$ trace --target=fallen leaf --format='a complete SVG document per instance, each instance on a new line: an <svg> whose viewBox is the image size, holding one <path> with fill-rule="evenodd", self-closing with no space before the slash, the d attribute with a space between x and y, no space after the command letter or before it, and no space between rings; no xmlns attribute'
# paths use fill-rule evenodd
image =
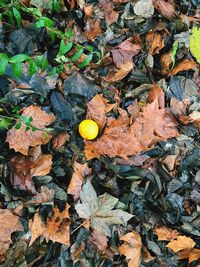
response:
<svg viewBox="0 0 200 267"><path fill-rule="evenodd" d="M187 258L189 259L189 263L190 263L199 259L200 259L200 249L187 249L180 251L178 254L179 259L187 259Z"/></svg>
<svg viewBox="0 0 200 267"><path fill-rule="evenodd" d="M39 236L43 235L48 243L49 240L51 240L54 242L58 242L67 246L70 246L70 233L69 210L70 206L67 204L63 212L59 212L58 208L54 208L54 214L52 217L48 217L46 226L38 212L34 214L33 222L31 219L29 222L29 226L31 233L31 239L29 245L30 246Z"/></svg>
<svg viewBox="0 0 200 267"><path fill-rule="evenodd" d="M71 180L67 189L67 193L73 195L74 200L75 202L79 199L81 190L82 184L85 178L86 177L91 174L91 168L89 168L87 163L83 164L81 164L76 161L74 161L73 166L74 172L72 176Z"/></svg>
<svg viewBox="0 0 200 267"><path fill-rule="evenodd" d="M180 114L179 119L184 125L188 125L190 123L194 123L199 130L200 130L200 112L198 111L194 111L188 116L181 115Z"/></svg>
<svg viewBox="0 0 200 267"><path fill-rule="evenodd" d="M12 242L11 238L11 234L16 231L22 231L24 230L19 220L19 217L14 215L13 214L10 210L6 209L0 209L0 251L0 262L2 262L5 258L6 253L9 248L9 246Z"/></svg>
<svg viewBox="0 0 200 267"><path fill-rule="evenodd" d="M183 236L178 236L175 241L174 239L165 246L169 248L174 251L175 253L180 251L184 249L190 249L194 247L196 243L189 237Z"/></svg>
<svg viewBox="0 0 200 267"><path fill-rule="evenodd" d="M130 61L126 63L121 65L119 69L117 69L117 71L113 74L114 73L110 73L105 77L104 78L105 81L110 83L115 82L121 81L121 80L129 74L132 70L134 66L132 62L130 62Z"/></svg>
<svg viewBox="0 0 200 267"><path fill-rule="evenodd" d="M161 56L160 61L161 69L161 73L163 74L167 74L169 73L172 62L172 55L170 50L169 52Z"/></svg>
<svg viewBox="0 0 200 267"><path fill-rule="evenodd" d="M186 113L188 109L188 108L191 104L191 101L189 97L187 98L183 98L185 99L180 100L175 97L171 97L170 102L170 109L173 113L173 114L177 116L178 114L178 116L182 115L186 115Z"/></svg>
<svg viewBox="0 0 200 267"><path fill-rule="evenodd" d="M148 0L144 1L143 0L139 0L134 6L134 12L135 14L144 18L151 18L154 13L154 7L152 3L152 0Z"/></svg>
<svg viewBox="0 0 200 267"><path fill-rule="evenodd" d="M28 155L29 147L34 147L38 145L47 144L52 137L52 135L46 132L46 128L45 127L53 123L55 119L54 115L52 114L48 114L44 111L38 106L34 106L32 105L24 109L21 115L28 118L32 117L33 121L32 119L31 125L41 130L32 131L31 129L27 131L26 130L26 126L22 121L20 129L16 129L15 126L8 131L6 140L9 144L11 150L12 147L17 153L17 151L25 155Z"/></svg>
<svg viewBox="0 0 200 267"><path fill-rule="evenodd" d="M41 185L40 192L37 192L36 196L31 199L31 200L26 203L30 204L34 204L32 205L40 204L53 201L54 200L55 192L53 189L49 189L48 187L43 185L42 187Z"/></svg>
<svg viewBox="0 0 200 267"><path fill-rule="evenodd" d="M92 185L88 179L87 182L83 185L80 197L81 202L78 203L75 207L77 212L81 218L85 219L90 222L90 226L98 232L106 236L111 236L111 231L109 226L112 225L126 224L128 220L130 220L133 216L127 212L117 209L112 210L118 201L118 199L106 193L98 197Z"/></svg>
<svg viewBox="0 0 200 267"><path fill-rule="evenodd" d="M192 30L192 35L190 37L190 50L192 54L196 59L199 64L200 62L200 49L199 45L200 39L200 29L196 27L193 27Z"/></svg>
<svg viewBox="0 0 200 267"><path fill-rule="evenodd" d="M93 5L87 5L89 6L85 6L84 9L85 17L86 19L92 16L93 12Z"/></svg>
<svg viewBox="0 0 200 267"><path fill-rule="evenodd" d="M175 75L179 72L182 71L186 71L194 68L198 65L193 61L191 61L187 59L185 59L182 61L173 68L172 71L170 71L168 75L170 76Z"/></svg>
<svg viewBox="0 0 200 267"><path fill-rule="evenodd" d="M125 241L125 243L120 246L119 249L120 254L121 254L125 255L127 260L129 260L128 265L128 267L139 267L139 263L141 252L142 244L140 235L135 231L134 231L121 236L120 239L121 241Z"/></svg>
<svg viewBox="0 0 200 267"><path fill-rule="evenodd" d="M176 163L177 157L177 155L170 155L166 156L162 161L162 165L163 163L165 167L166 167L168 171L173 171Z"/></svg>
<svg viewBox="0 0 200 267"><path fill-rule="evenodd" d="M132 58L140 52L142 44L142 41L138 34L133 36L133 37L128 39L121 43L118 47L111 50L112 56L113 56L113 60L115 64L119 69L121 65L125 64L130 61L131 62L132 62Z"/></svg>
<svg viewBox="0 0 200 267"><path fill-rule="evenodd" d="M53 139L52 146L55 150L59 150L68 140L69 142L70 136L66 131L65 133L61 133L59 134Z"/></svg>
<svg viewBox="0 0 200 267"><path fill-rule="evenodd" d="M171 113L165 109L160 109L157 98L155 101L143 108L143 110L136 119L134 123L130 127L129 125L130 119L127 112L121 109L120 111L120 115L117 119L109 118L106 129L101 137L96 141L85 141L85 154L87 159L98 158L102 155L107 155L110 157L114 157L118 156L127 159L128 156L132 156L137 153L147 150L151 147L157 142L162 140L166 140L169 138L174 137L178 135L178 133L175 129L175 123Z"/></svg>
<svg viewBox="0 0 200 267"><path fill-rule="evenodd" d="M164 227L156 227L154 231L156 232L154 233L158 236L158 240L161 240L170 241L177 238L179 234L180 233L176 230L172 229L168 227L162 226Z"/></svg>
<svg viewBox="0 0 200 267"><path fill-rule="evenodd" d="M106 121L106 113L110 111L116 105L114 104L109 104L107 99L104 98L102 94L98 94L90 100L87 104L87 113L86 118L94 120L98 124L100 131L104 128Z"/></svg>
<svg viewBox="0 0 200 267"><path fill-rule="evenodd" d="M145 246L142 246L142 257L143 261L148 263L149 262L155 259L155 257L151 256L150 252L149 252Z"/></svg>
<svg viewBox="0 0 200 267"><path fill-rule="evenodd" d="M165 17L170 20L172 20L174 18L175 14L174 4L174 0L152 0L154 6L158 11L159 12Z"/></svg>
<svg viewBox="0 0 200 267"><path fill-rule="evenodd" d="M152 55L157 54L159 53L161 49L165 46L164 41L164 40L163 36L156 32L151 32L149 33L148 33L146 37L146 41L148 48L148 53Z"/></svg>
<svg viewBox="0 0 200 267"><path fill-rule="evenodd" d="M14 188L24 190L28 190L35 194L36 191L32 179L33 176L44 176L48 174L50 172L52 164L52 155L50 154L42 154L41 148L39 146L29 151L29 156L20 155L20 154L13 157L9 163L9 165L11 169L11 182Z"/></svg>
<svg viewBox="0 0 200 267"><path fill-rule="evenodd" d="M107 246L108 240L107 236L106 236L99 232L95 230L92 231L92 232L89 240L94 244L95 244L100 251L104 252L106 250Z"/></svg>
<svg viewBox="0 0 200 267"><path fill-rule="evenodd" d="M160 108L164 108L165 104L165 96L163 91L159 85L158 84L154 84L153 88L148 92L148 102L151 103L154 101L155 101L156 97L158 99L159 107Z"/></svg>
<svg viewBox="0 0 200 267"><path fill-rule="evenodd" d="M112 23L117 22L119 15L118 13L113 10L114 8L113 2L109 0L100 0L99 3L101 9L103 10L105 17L106 22L109 27Z"/></svg>
<svg viewBox="0 0 200 267"><path fill-rule="evenodd" d="M123 4L129 2L129 0L113 0L113 3L118 4Z"/></svg>
<svg viewBox="0 0 200 267"><path fill-rule="evenodd" d="M102 32L99 20L94 21L94 20L89 18L86 23L85 30L85 35L87 36L88 40L91 40L92 41Z"/></svg>

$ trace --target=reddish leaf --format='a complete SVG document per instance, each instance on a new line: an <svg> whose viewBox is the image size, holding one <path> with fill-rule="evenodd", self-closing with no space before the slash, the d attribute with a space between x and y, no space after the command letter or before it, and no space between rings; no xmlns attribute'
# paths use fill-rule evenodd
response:
<svg viewBox="0 0 200 267"><path fill-rule="evenodd" d="M149 103L152 103L157 97L159 105L160 108L164 108L165 103L164 94L163 90L161 88L158 84L154 84L153 88L149 91L148 95L148 99Z"/></svg>
<svg viewBox="0 0 200 267"><path fill-rule="evenodd" d="M187 249L183 250L178 253L179 259L187 259L187 258L189 259L189 263L190 263L199 259L200 259L200 249Z"/></svg>
<svg viewBox="0 0 200 267"><path fill-rule="evenodd" d="M188 60L189 59L184 59L184 60L177 64L178 65L174 67L172 71L170 71L168 75L171 76L175 75L179 72L181 71L185 71L195 68L197 66L196 62Z"/></svg>
<svg viewBox="0 0 200 267"><path fill-rule="evenodd" d="M91 40L92 41L102 32L99 20L94 21L93 19L88 19L86 23L85 30L85 35L87 36L88 40Z"/></svg>
<svg viewBox="0 0 200 267"><path fill-rule="evenodd" d="M58 150L70 139L70 135L66 132L67 133L61 133L53 139L53 143L52 147L56 150Z"/></svg>
<svg viewBox="0 0 200 267"><path fill-rule="evenodd" d="M160 60L161 70L162 74L167 74L169 72L171 64L172 64L172 58L171 51L169 51L169 52L161 56Z"/></svg>
<svg viewBox="0 0 200 267"><path fill-rule="evenodd" d="M158 11L159 12L165 17L170 20L172 20L174 18L175 14L174 4L174 0L152 0L152 2L154 6Z"/></svg>
<svg viewBox="0 0 200 267"><path fill-rule="evenodd" d="M124 78L131 72L134 66L132 62L131 63L130 61L126 63L121 65L119 69L117 69L117 71L113 73L112 72L110 73L105 77L104 78L105 81L110 83L115 82L121 81Z"/></svg>
<svg viewBox="0 0 200 267"><path fill-rule="evenodd" d="M149 54L153 55L159 53L160 50L165 46L164 42L164 38L160 34L155 32L150 32L152 33L148 33L146 37L146 42L148 46Z"/></svg>
<svg viewBox="0 0 200 267"><path fill-rule="evenodd" d="M106 236L99 232L95 230L93 230L90 237L90 241L97 246L98 249L103 252L106 250L107 246L108 240L107 236Z"/></svg>
<svg viewBox="0 0 200 267"><path fill-rule="evenodd" d="M117 13L113 10L114 6L112 1L108 0L100 0L99 3L100 6L104 13L107 25L109 26L113 23L117 21L118 19L119 14Z"/></svg>

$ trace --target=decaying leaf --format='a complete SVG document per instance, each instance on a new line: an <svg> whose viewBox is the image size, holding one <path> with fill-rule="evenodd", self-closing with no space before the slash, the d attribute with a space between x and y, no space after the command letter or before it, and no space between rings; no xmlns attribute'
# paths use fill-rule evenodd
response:
<svg viewBox="0 0 200 267"><path fill-rule="evenodd" d="M38 106L34 106L32 105L24 109L21 115L22 116L29 118L31 117L32 119L31 125L41 130L32 131L31 129L27 131L26 130L26 125L22 121L20 129L16 129L15 126L11 129L8 131L7 136L6 142L8 142L10 147L11 148L12 148L17 152L19 152L25 155L29 155L28 154L29 147L34 147L38 145L47 144L52 137L53 136L46 132L46 128L45 127L53 123L55 119L54 115L52 114L48 114L44 111Z"/></svg>
<svg viewBox="0 0 200 267"><path fill-rule="evenodd" d="M194 68L198 65L195 62L187 59L185 59L182 61L173 68L172 71L170 71L168 75L175 75L179 72L182 71L186 71Z"/></svg>
<svg viewBox="0 0 200 267"><path fill-rule="evenodd" d="M125 255L127 260L129 260L128 265L128 267L139 267L139 263L141 252L142 244L140 234L135 231L128 233L120 237L120 240L125 242L119 248L119 252L124 255Z"/></svg>
<svg viewBox="0 0 200 267"><path fill-rule="evenodd" d="M158 237L158 240L162 240L169 241L176 239L178 237L179 233L177 230L172 229L168 227L162 226L164 227L155 228L155 233Z"/></svg>
<svg viewBox="0 0 200 267"><path fill-rule="evenodd" d="M96 37L102 32L100 24L100 21L98 20L94 21L93 19L88 19L85 27L85 35L87 36L88 40L89 40L93 41L95 38Z"/></svg>
<svg viewBox="0 0 200 267"><path fill-rule="evenodd" d="M130 220L133 216L127 212L117 209L112 210L118 201L118 199L106 193L98 197L92 185L88 179L87 182L83 185L80 197L81 202L78 203L75 208L80 217L81 218L85 219L90 222L90 226L98 232L106 236L111 236L111 231L109 226L111 225L126 224L128 220Z"/></svg>
<svg viewBox="0 0 200 267"><path fill-rule="evenodd" d="M126 63L121 65L120 68L115 71L115 73L109 73L105 78L104 76L104 80L110 83L115 82L121 81L124 78L131 72L134 67L134 64L130 61Z"/></svg>
<svg viewBox="0 0 200 267"><path fill-rule="evenodd" d="M99 3L100 6L104 13L107 25L110 26L110 25L118 20L119 14L113 10L114 8L113 2L109 0L100 0Z"/></svg>
<svg viewBox="0 0 200 267"><path fill-rule="evenodd" d="M164 41L164 39L162 35L156 32L151 32L147 34L146 38L146 42L148 46L148 48L149 54L153 55L159 53L160 50L165 46Z"/></svg>
<svg viewBox="0 0 200 267"><path fill-rule="evenodd" d="M196 243L189 237L183 236L177 236L176 240L173 240L166 245L166 247L167 247L174 251L175 253L185 249L190 249L194 247Z"/></svg>
<svg viewBox="0 0 200 267"><path fill-rule="evenodd" d="M152 0L154 6L158 11L159 12L165 17L170 20L172 20L174 18L175 14L174 4L174 0Z"/></svg>
<svg viewBox="0 0 200 267"><path fill-rule="evenodd" d="M66 132L67 133L61 133L53 139L53 143L52 147L56 150L58 150L70 139L70 135Z"/></svg>
<svg viewBox="0 0 200 267"><path fill-rule="evenodd" d="M91 174L91 168L89 168L87 163L83 164L81 164L76 161L75 160L73 166L74 172L71 179L70 183L67 189L67 193L73 195L74 201L77 201L79 198L81 190L82 184L84 181L85 177L86 177Z"/></svg>
<svg viewBox="0 0 200 267"><path fill-rule="evenodd" d="M35 187L32 180L33 175L34 176L42 176L46 175L50 172L52 164L52 155L50 154L42 154L42 152L40 146L30 150L29 155L29 156L20 155L20 154L13 157L10 162L9 165L11 169L11 182L14 188L17 188L23 190L28 190L35 194Z"/></svg>
<svg viewBox="0 0 200 267"><path fill-rule="evenodd" d="M187 261L190 263L199 259L200 259L200 249L185 249L181 251L178 254L179 259L188 259L186 258L190 259Z"/></svg>
<svg viewBox="0 0 200 267"><path fill-rule="evenodd" d="M59 212L58 208L54 208L54 214L52 217L48 217L46 226L38 212L34 214L33 222L31 219L29 222L29 226L31 233L31 238L29 246L40 236L43 235L48 243L49 240L51 240L54 242L58 242L67 246L70 246L70 231L69 210L70 206L67 204L63 212Z"/></svg>
<svg viewBox="0 0 200 267"><path fill-rule="evenodd" d="M0 209L0 251L0 262L1 262L5 259L5 255L8 249L9 249L9 245L12 243L11 238L11 234L16 231L23 231L23 228L19 220L19 217L13 214L10 210L6 209Z"/></svg>
<svg viewBox="0 0 200 267"><path fill-rule="evenodd" d="M155 259L156 258L152 256L145 246L142 246L142 253L141 251L142 255L142 258L144 262L149 262Z"/></svg>
<svg viewBox="0 0 200 267"><path fill-rule="evenodd" d="M36 196L34 197L29 201L28 200L28 204L40 204L53 201L55 193L56 192L52 189L50 189L46 186L41 186L40 191L41 192L37 192Z"/></svg>
<svg viewBox="0 0 200 267"><path fill-rule="evenodd" d="M169 52L161 56L160 60L161 70L162 74L165 74L169 73L171 65L172 65L172 55L170 50Z"/></svg>
<svg viewBox="0 0 200 267"><path fill-rule="evenodd" d="M160 86L158 84L154 84L153 88L149 91L148 95L148 99L149 103L151 103L156 100L156 98L158 99L159 107L160 108L164 108L165 102L164 93Z"/></svg>
<svg viewBox="0 0 200 267"><path fill-rule="evenodd" d="M95 230L93 230L90 237L90 241L97 246L98 249L103 252L106 250L107 246L108 240L107 236L106 236L99 232Z"/></svg>
<svg viewBox="0 0 200 267"><path fill-rule="evenodd" d="M143 0L139 0L138 3L137 1L134 7L134 12L135 14L144 18L149 18L153 15L154 11L154 7L152 3L152 0L148 0L144 1Z"/></svg>
<svg viewBox="0 0 200 267"><path fill-rule="evenodd" d="M117 119L111 118L108 120L107 127L104 132L102 136L96 141L85 141L85 152L87 159L98 158L102 155L107 155L110 157L114 157L118 156L126 159L127 157L143 151L147 150L151 147L157 142L161 140L166 140L169 138L174 137L178 135L178 133L175 129L175 123L173 118L171 114L168 110L164 109L159 109L158 99L156 100L146 106L136 119L134 123L130 127L130 119L127 112L124 110L120 110L120 115Z"/></svg>
<svg viewBox="0 0 200 267"><path fill-rule="evenodd" d="M107 99L104 98L102 94L98 94L90 100L87 104L87 113L86 118L94 120L98 124L100 131L104 128L106 121L106 113L110 111L116 105L114 104L109 104Z"/></svg>

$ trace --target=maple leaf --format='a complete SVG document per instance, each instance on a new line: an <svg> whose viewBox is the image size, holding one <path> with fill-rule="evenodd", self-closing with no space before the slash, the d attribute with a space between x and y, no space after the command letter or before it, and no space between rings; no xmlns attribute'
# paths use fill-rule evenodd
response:
<svg viewBox="0 0 200 267"><path fill-rule="evenodd" d="M94 141L85 141L85 154L87 159L98 158L102 155L107 155L110 157L114 157L118 156L127 159L127 157L146 150L153 146L156 142L177 136L178 132L174 129L175 127L175 123L171 113L165 109L159 109L158 99L156 98L152 103L143 108L143 111L139 113L139 115L131 126L129 126L130 120L128 114L125 110L119 109L120 116L116 119L112 118L109 118L106 129L103 134L98 140Z"/></svg>
<svg viewBox="0 0 200 267"><path fill-rule="evenodd" d="M92 185L88 179L87 182L83 185L80 197L81 202L78 203L75 208L80 217L90 222L91 227L100 233L106 236L111 236L111 231L109 227L111 225L125 224L129 220L134 216L124 211L118 209L112 210L118 201L118 199L106 193L98 197Z"/></svg>
<svg viewBox="0 0 200 267"><path fill-rule="evenodd" d="M22 190L28 190L35 194L36 191L32 179L33 176L44 176L48 174L50 172L52 164L52 155L50 154L42 154L41 147L39 146L29 151L29 156L19 155L14 156L11 160L9 164L11 169L11 182L14 188L19 188Z"/></svg>
<svg viewBox="0 0 200 267"><path fill-rule="evenodd" d="M194 247L196 243L189 237L183 236L179 236L175 239L177 240L173 240L166 245L166 247L167 247L174 251L174 252L178 252L184 249L190 249Z"/></svg>
<svg viewBox="0 0 200 267"><path fill-rule="evenodd" d="M98 94L91 99L87 104L87 113L86 118L94 120L98 124L100 131L104 128L106 121L106 113L110 111L115 105L116 104L109 104L107 99L104 98L102 94Z"/></svg>
<svg viewBox="0 0 200 267"><path fill-rule="evenodd" d="M27 131L26 130L27 125L23 122L21 122L21 126L20 129L16 129L15 126L8 131L6 140L9 144L10 148L13 148L16 152L18 151L24 155L28 155L28 151L30 146L35 147L35 146L43 144L47 144L52 137L53 136L48 133L44 132L46 130L45 126L47 126L53 123L55 119L54 115L52 114L48 114L44 111L40 107L32 105L24 109L21 115L22 116L29 118L31 117L32 119L31 125L36 128L41 129L33 132L31 129Z"/></svg>
<svg viewBox="0 0 200 267"><path fill-rule="evenodd" d="M158 237L158 240L161 240L170 241L174 239L176 239L179 234L180 233L176 230L174 230L168 227L162 226L164 227L155 228L155 233Z"/></svg>
<svg viewBox="0 0 200 267"><path fill-rule="evenodd" d="M16 231L23 231L23 228L19 220L19 217L13 214L10 210L6 209L0 209L0 251L0 262L2 262L4 260L5 256L6 253L9 248L9 245L12 243L11 238L11 234Z"/></svg>
<svg viewBox="0 0 200 267"><path fill-rule="evenodd" d="M71 180L67 189L67 193L73 195L74 201L77 201L79 198L81 190L82 184L84 180L85 177L91 174L91 168L89 168L87 163L83 164L81 164L76 161L74 161L73 166L74 172L72 176Z"/></svg>
<svg viewBox="0 0 200 267"><path fill-rule="evenodd" d="M125 241L126 242L119 247L119 252L127 257L125 258L129 260L128 265L128 267L139 267L139 261L141 253L142 244L140 235L135 231L134 231L121 236L120 239L121 241Z"/></svg>
<svg viewBox="0 0 200 267"><path fill-rule="evenodd" d="M61 212L56 208L52 209L54 210L54 215L51 217L47 219L47 224L46 226L38 212L34 214L33 222L31 219L29 222L29 226L31 233L31 239L29 245L30 246L39 236L43 235L48 243L49 240L51 240L54 242L58 242L67 246L70 246L70 231L69 210L70 206L67 203L65 209Z"/></svg>
<svg viewBox="0 0 200 267"><path fill-rule="evenodd" d="M178 254L179 259L187 259L187 258L189 259L189 263L190 263L199 259L200 259L200 249L185 249L181 251Z"/></svg>

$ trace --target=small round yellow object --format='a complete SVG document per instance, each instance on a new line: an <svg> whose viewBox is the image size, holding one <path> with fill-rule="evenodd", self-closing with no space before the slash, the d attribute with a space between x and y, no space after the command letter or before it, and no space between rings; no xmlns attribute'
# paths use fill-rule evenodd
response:
<svg viewBox="0 0 200 267"><path fill-rule="evenodd" d="M79 124L79 134L80 134L82 138L89 140L92 140L96 138L98 134L99 130L98 124L95 121L88 119L84 120Z"/></svg>

